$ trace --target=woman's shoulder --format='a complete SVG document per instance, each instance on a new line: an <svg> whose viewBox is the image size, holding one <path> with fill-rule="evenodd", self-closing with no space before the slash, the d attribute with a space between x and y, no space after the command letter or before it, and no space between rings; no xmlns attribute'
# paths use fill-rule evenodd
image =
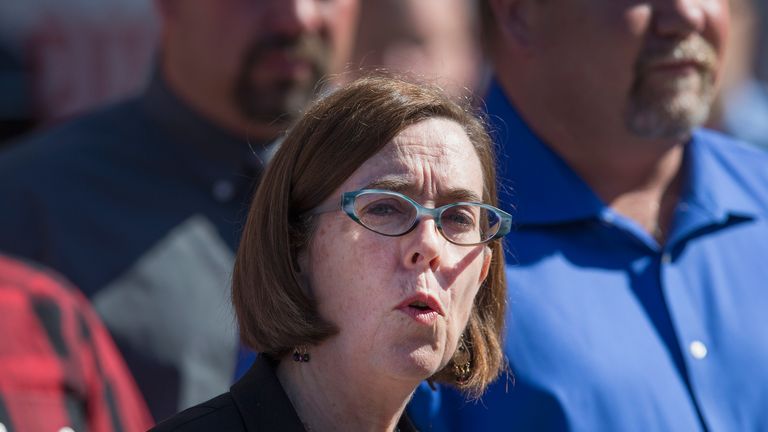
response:
<svg viewBox="0 0 768 432"><path fill-rule="evenodd" d="M304 428L290 401L284 391L275 373L276 364L264 356L258 356L254 364L248 372L232 386L230 391L215 398L190 408L157 425L151 432L177 431L183 432L208 431L212 430L225 432L246 431L263 431L304 432Z"/></svg>
<svg viewBox="0 0 768 432"><path fill-rule="evenodd" d="M153 432L176 431L190 432L197 431L209 431L213 430L225 432L245 431L246 430L240 413L230 393L226 393L207 401L187 409L168 419L160 423L150 430Z"/></svg>

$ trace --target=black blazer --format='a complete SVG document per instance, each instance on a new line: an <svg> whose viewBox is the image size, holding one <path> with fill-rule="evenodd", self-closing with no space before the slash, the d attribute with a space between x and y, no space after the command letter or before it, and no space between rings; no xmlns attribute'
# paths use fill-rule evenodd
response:
<svg viewBox="0 0 768 432"><path fill-rule="evenodd" d="M243 432L279 431L292 432L306 432L304 427L275 374L275 365L264 356L258 356L253 366L241 379L232 386L229 392L183 411L155 426L151 431L176 431L191 432L200 431ZM404 413L398 424L398 432L416 432L415 427Z"/></svg>

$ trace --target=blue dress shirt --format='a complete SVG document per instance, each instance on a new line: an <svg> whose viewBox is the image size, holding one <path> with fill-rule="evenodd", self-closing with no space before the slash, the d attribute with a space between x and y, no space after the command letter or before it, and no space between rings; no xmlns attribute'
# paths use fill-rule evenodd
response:
<svg viewBox="0 0 768 432"><path fill-rule="evenodd" d="M506 238L508 293L507 333L504 347L512 373L493 384L480 401L467 403L457 392L443 388L439 394L420 387L409 412L422 430L603 431L768 431L768 154L712 132L698 129L686 146L684 160L685 182L666 245L660 245L636 223L607 207L578 175L528 128L495 83L486 99L494 137L502 149L499 159L502 207L515 209L516 230Z"/></svg>

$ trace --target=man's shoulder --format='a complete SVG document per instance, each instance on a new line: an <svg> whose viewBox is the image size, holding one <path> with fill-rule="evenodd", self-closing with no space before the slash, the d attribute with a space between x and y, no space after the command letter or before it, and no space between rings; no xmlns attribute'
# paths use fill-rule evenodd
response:
<svg viewBox="0 0 768 432"><path fill-rule="evenodd" d="M715 131L700 129L695 132L693 150L699 152L698 159L709 161L700 168L705 171L706 179L722 192L727 191L743 198L742 202L749 202L748 206L753 209L758 209L761 214L768 215L768 152L756 146Z"/></svg>
<svg viewBox="0 0 768 432"><path fill-rule="evenodd" d="M716 131L705 129L698 129L694 136L695 140L701 148L700 150L710 153L719 164L727 169L733 174L744 179L768 184L768 152L754 145Z"/></svg>
<svg viewBox="0 0 768 432"><path fill-rule="evenodd" d="M176 431L190 432L195 431L244 431L245 429L241 415L230 393L225 393L208 401L187 409L160 423L151 430L153 432Z"/></svg>
<svg viewBox="0 0 768 432"><path fill-rule="evenodd" d="M768 152L756 145L723 132L705 128L700 128L695 130L694 134L700 141L705 143L710 146L715 146L732 151L736 154L742 154L759 155L758 157L768 158Z"/></svg>
<svg viewBox="0 0 768 432"><path fill-rule="evenodd" d="M35 295L52 299L56 304L73 303L69 301L79 294L75 288L60 275L36 262L27 260L23 257L13 257L0 252L0 289L11 289L29 295Z"/></svg>
<svg viewBox="0 0 768 432"><path fill-rule="evenodd" d="M82 166L93 165L102 165L112 159L125 162L125 158L119 155L126 152L127 143L140 143L145 141L136 134L146 129L146 120L135 98L108 106L47 129L36 132L10 144L0 154L0 180L17 188L22 189L30 185L57 179L64 180L82 171Z"/></svg>
<svg viewBox="0 0 768 432"><path fill-rule="evenodd" d="M4 151L0 153L0 165L9 166L12 162L15 166L20 163L24 164L30 161L40 161L56 159L60 162L60 158L68 154L74 156L83 151L100 149L131 134L146 121L136 99L131 99L113 104L39 131L34 132L16 141L10 143Z"/></svg>
<svg viewBox="0 0 768 432"><path fill-rule="evenodd" d="M705 128L700 128L695 130L694 135L699 141L722 151L728 151L738 156L745 156L756 155L756 157L768 159L768 151L767 151L756 145L745 141L728 134L714 130Z"/></svg>

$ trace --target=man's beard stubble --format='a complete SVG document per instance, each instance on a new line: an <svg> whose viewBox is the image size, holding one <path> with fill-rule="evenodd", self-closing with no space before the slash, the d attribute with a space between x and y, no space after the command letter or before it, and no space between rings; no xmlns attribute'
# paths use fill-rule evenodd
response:
<svg viewBox="0 0 768 432"><path fill-rule="evenodd" d="M255 123L282 126L289 124L312 99L317 86L322 78L327 75L330 61L330 49L327 43L317 36L306 36L295 38L276 36L255 42L246 52L239 71L235 87L234 102L242 115ZM279 79L267 85L260 85L254 82L252 75L254 70L259 67L262 59L274 51L283 51L293 58L307 62L311 67L311 79L305 82L297 81L290 77Z"/></svg>
<svg viewBox="0 0 768 432"><path fill-rule="evenodd" d="M661 49L647 50L640 57L635 68L636 79L632 89L630 103L626 117L627 128L635 135L644 138L673 138L680 139L689 136L693 128L701 125L707 120L715 94L715 70L718 63L717 53L711 45L699 35L668 46ZM698 64L696 73L671 79L662 86L653 83L659 77L649 77L655 64L670 62L694 62Z"/></svg>

